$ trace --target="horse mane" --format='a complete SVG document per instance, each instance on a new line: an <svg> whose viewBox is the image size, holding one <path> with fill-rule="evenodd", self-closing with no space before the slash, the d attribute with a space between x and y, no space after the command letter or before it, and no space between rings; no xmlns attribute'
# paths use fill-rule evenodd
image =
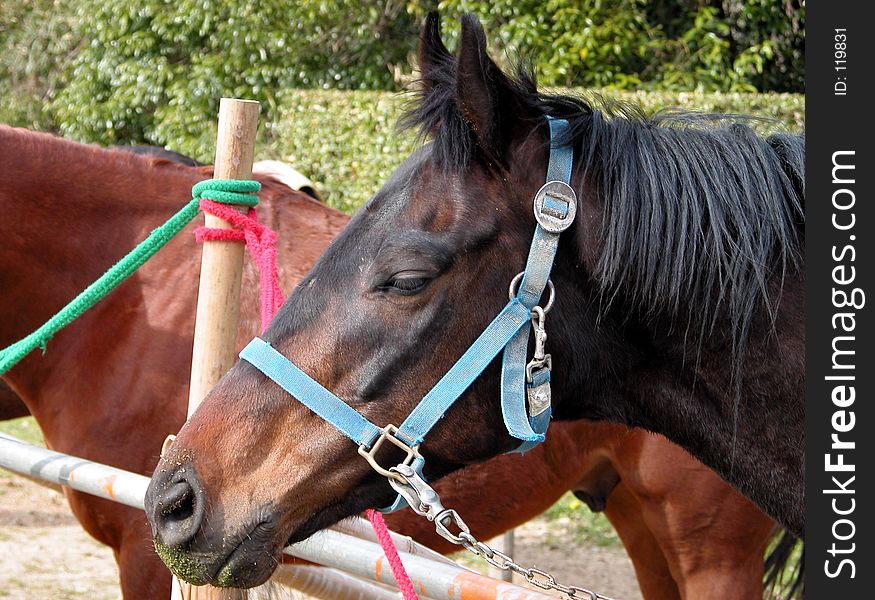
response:
<svg viewBox="0 0 875 600"><path fill-rule="evenodd" d="M728 317L734 361L733 376L740 375L744 351L755 315L764 307L773 323L780 294L773 294L769 282L799 268L804 208L804 137L785 133L762 138L748 126L753 117L666 109L648 117L640 106L601 98L540 93L529 68L521 65L507 83L524 109L520 118L534 129L543 124L545 114L569 120L568 138L558 142L575 146L575 165L589 194L577 189L579 198L598 197L603 204L603 227L599 235L600 255L592 275L601 288L603 314L613 303L621 301L649 319L674 322L686 312L688 327L698 325L698 342L715 331L717 320ZM444 169L462 169L478 152L476 139L456 105L455 60L447 54L429 73L430 85L424 87L400 119L401 127L418 129L420 137L431 137L433 160ZM580 237L580 245L594 242Z"/></svg>

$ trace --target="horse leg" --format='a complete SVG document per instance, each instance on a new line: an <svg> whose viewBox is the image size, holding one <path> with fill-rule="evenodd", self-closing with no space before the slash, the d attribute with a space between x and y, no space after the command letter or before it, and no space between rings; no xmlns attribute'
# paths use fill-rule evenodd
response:
<svg viewBox="0 0 875 600"><path fill-rule="evenodd" d="M672 575L667 561L658 541L648 527L642 515L641 506L621 481L612 492L608 500L605 513L620 537L632 562L643 598L647 600L681 600L682 596ZM709 598L707 594L701 598Z"/></svg>
<svg viewBox="0 0 875 600"><path fill-rule="evenodd" d="M151 531L142 513L136 524L126 529L120 548L115 552L120 575L120 582L123 598L127 600L142 599L167 600L171 594L171 574L156 553L151 538Z"/></svg>
<svg viewBox="0 0 875 600"><path fill-rule="evenodd" d="M662 437L636 431L625 440L617 465L624 483L636 501L645 527L657 541L682 599L726 600L743 597L763 597L763 555L774 525L773 521L709 469L683 450Z"/></svg>

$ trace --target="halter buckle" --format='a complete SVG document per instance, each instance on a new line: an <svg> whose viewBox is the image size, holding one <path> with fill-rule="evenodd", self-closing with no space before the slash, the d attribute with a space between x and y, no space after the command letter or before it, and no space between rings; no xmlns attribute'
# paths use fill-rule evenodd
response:
<svg viewBox="0 0 875 600"><path fill-rule="evenodd" d="M534 215L537 221L543 229L551 233L558 234L569 228L573 222L576 214L577 200L576 194L569 184L562 181L555 180L546 182L535 195L533 201Z"/></svg>
<svg viewBox="0 0 875 600"><path fill-rule="evenodd" d="M394 435L399 431L396 426L389 424L380 430L380 434L369 449L363 444L358 448L358 452L370 465L376 472L390 479L405 483L407 482L399 473L383 468L376 460L375 456L384 441L388 441L393 445L404 451L406 455L404 459L399 465L410 465L413 461L421 456L419 453L419 444L410 446Z"/></svg>

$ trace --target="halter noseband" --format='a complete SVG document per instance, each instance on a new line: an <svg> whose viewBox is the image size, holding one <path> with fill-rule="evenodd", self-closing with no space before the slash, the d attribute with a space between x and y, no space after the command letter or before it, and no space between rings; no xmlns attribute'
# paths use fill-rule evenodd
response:
<svg viewBox="0 0 875 600"><path fill-rule="evenodd" d="M397 467L388 470L377 463L375 455L385 441L405 451L406 456L401 465L409 466L421 476L424 459L418 450L426 435L498 354L503 351L501 378L501 404L504 423L509 434L522 442L515 452L523 452L543 441L551 415L550 371L552 357L544 352L545 316L553 302L554 290L549 278L561 233L573 223L577 205L576 195L570 185L574 151L570 145L556 146L557 140L564 138L569 122L548 116L551 143L546 182L534 196L534 212L537 223L525 269L511 281L508 303L460 358L422 399L398 428L389 424L381 429L312 378L262 339L256 337L240 352L240 357L250 363L321 418L328 422L359 446L359 452L377 472L389 478L391 484L408 479L398 474ZM526 361L530 322L535 332L535 355L531 361ZM394 503L382 511L401 509L407 502L400 492ZM545 308L537 305L549 284L550 298Z"/></svg>

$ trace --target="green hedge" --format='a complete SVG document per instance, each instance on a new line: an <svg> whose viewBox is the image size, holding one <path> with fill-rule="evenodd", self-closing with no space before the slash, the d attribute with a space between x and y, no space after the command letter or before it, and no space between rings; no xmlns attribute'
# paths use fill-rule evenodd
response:
<svg viewBox="0 0 875 600"><path fill-rule="evenodd" d="M262 156L286 160L316 181L329 204L347 212L353 211L373 194L414 147L416 141L411 133L397 131L394 123L408 98L404 95L380 92L297 91L286 92L279 100L278 118L264 128L260 150ZM762 131L777 130L802 131L804 124L804 97L796 94L755 94L657 93L635 92L609 95L642 105L649 112L672 106L715 112L726 112L748 114L774 120L757 124ZM211 151L209 147L182 146L181 150L207 160Z"/></svg>

